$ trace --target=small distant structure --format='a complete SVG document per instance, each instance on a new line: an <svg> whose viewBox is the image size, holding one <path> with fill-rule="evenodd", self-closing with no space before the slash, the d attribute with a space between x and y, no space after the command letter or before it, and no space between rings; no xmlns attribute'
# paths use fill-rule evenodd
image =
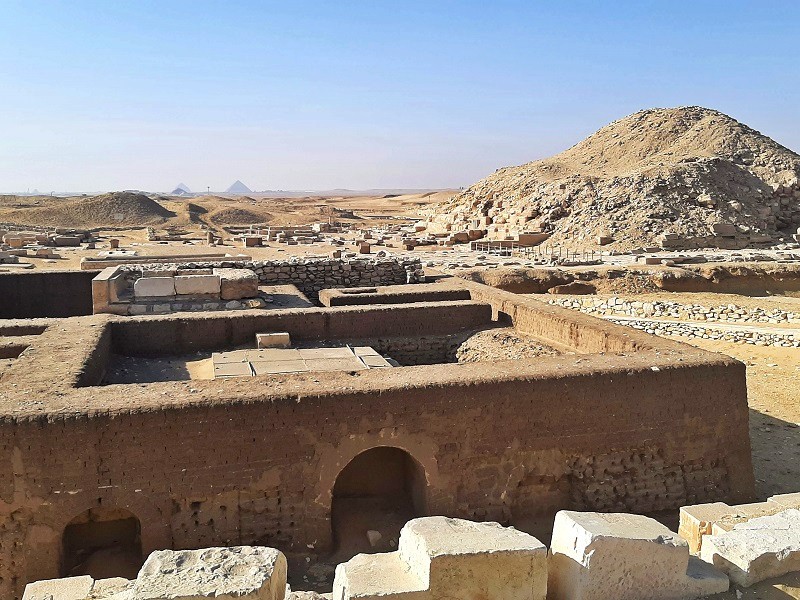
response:
<svg viewBox="0 0 800 600"><path fill-rule="evenodd" d="M245 194L252 193L251 189L239 180L236 180L231 186L227 188L225 193L234 194Z"/></svg>
<svg viewBox="0 0 800 600"><path fill-rule="evenodd" d="M175 195L180 196L187 195L191 194L191 190L183 183L179 183L176 187L171 193L171 195Z"/></svg>

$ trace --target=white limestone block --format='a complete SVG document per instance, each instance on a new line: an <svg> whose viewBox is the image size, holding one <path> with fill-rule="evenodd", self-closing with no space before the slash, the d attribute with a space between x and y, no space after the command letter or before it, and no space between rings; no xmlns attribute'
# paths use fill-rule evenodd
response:
<svg viewBox="0 0 800 600"><path fill-rule="evenodd" d="M478 523L466 520L441 517L428 517L409 521L402 530L398 550L414 571L421 573L427 562L428 578L433 599L450 597L507 600L545 600L547 589L547 547L536 538L511 527L504 527L496 523Z"/></svg>
<svg viewBox="0 0 800 600"><path fill-rule="evenodd" d="M23 600L85 600L91 591L94 581L92 577L87 575L81 576L44 580L33 582L26 585L23 596Z"/></svg>
<svg viewBox="0 0 800 600"><path fill-rule="evenodd" d="M188 275L186 276L177 276L174 278L175 282L175 292L179 295L220 295L221 284L219 275Z"/></svg>
<svg viewBox="0 0 800 600"><path fill-rule="evenodd" d="M224 300L239 300L245 298L252 298L258 296L258 277L254 271L247 269L215 268L213 274L221 277L221 298Z"/></svg>
<svg viewBox="0 0 800 600"><path fill-rule="evenodd" d="M134 295L137 297L160 297L173 296L176 294L175 287L175 277L141 277L134 282Z"/></svg>
<svg viewBox="0 0 800 600"><path fill-rule="evenodd" d="M726 591L729 586L728 577L694 557L690 557L688 544L675 533L649 517L631 514L560 511L556 516L551 546L548 586L550 600L638 600L645 598L652 600L670 600L691 599Z"/></svg>
<svg viewBox="0 0 800 600"><path fill-rule="evenodd" d="M289 348L291 345L290 333L286 332L274 332L270 333L257 333L256 338L257 348L261 349L268 348Z"/></svg>
<svg viewBox="0 0 800 600"><path fill-rule="evenodd" d="M287 563L283 553L272 548L262 547L239 546L235 547L177 551L165 550L152 552L141 568L130 595L137 600L204 600L211 598L218 600L284 600L286 589Z"/></svg>
<svg viewBox="0 0 800 600"><path fill-rule="evenodd" d="M743 587L748 587L762 580L800 570L800 509L789 509L773 515L754 518L746 522L736 524L732 530L718 535L704 536L701 551L702 559L727 573L732 581Z"/></svg>
<svg viewBox="0 0 800 600"><path fill-rule="evenodd" d="M431 598L425 582L418 578L401 559L398 552L372 554L359 554L347 561L336 566L332 596L334 600L427 600Z"/></svg>
<svg viewBox="0 0 800 600"><path fill-rule="evenodd" d="M409 521L402 529L397 553L359 555L336 568L333 596L335 600L372 600L391 598L407 600L443 600L456 598L466 600L544 600L547 593L547 548L534 537L512 528L503 527L496 523L480 523L442 517L428 517Z"/></svg>

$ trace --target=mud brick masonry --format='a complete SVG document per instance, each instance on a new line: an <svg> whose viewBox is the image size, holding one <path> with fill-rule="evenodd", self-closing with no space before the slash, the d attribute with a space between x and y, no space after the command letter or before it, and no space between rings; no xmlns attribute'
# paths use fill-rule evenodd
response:
<svg viewBox="0 0 800 600"><path fill-rule="evenodd" d="M702 502L746 503L753 495L744 365L735 360L482 285L459 281L470 300L135 317L105 315L0 322L0 340L17 339L12 363L0 373L0 598L20 597L26 582L62 576L69 567L67 530L79 515L125 523L125 514L135 518L142 552L222 545L268 545L293 556L315 556L331 551L333 489L341 472L357 455L386 446L408 454L418 474L414 490L416 513L496 521L534 532L559 509L651 513ZM354 338L410 338L450 334L488 325L496 320L572 354L469 364L437 364L352 372L324 372L218 380L196 380L102 386L110 354L134 357L181 355L251 345L257 332L286 331L293 340L334 342Z"/></svg>

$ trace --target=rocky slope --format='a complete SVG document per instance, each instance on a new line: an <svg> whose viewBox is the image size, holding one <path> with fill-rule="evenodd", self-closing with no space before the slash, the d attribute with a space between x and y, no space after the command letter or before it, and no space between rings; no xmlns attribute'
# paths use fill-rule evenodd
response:
<svg viewBox="0 0 800 600"><path fill-rule="evenodd" d="M428 213L432 230L443 228L453 232L471 229L485 229L495 239L511 238L520 232L539 231L550 233L552 242L580 246L591 245L599 235L614 237L617 249L657 244L667 232L667 247L741 247L748 243L767 243L791 236L800 224L800 155L719 111L698 107L643 110L610 124L561 154L520 166L502 168Z"/></svg>

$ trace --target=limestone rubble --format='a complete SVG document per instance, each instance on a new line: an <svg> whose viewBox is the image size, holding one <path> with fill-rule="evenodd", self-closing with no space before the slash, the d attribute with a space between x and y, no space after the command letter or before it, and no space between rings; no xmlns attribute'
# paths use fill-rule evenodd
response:
<svg viewBox="0 0 800 600"><path fill-rule="evenodd" d="M426 209L430 231L474 239L473 231L482 230L492 239L517 239L540 231L551 235L547 243L585 245L616 241L616 250L656 244L671 248L702 247L741 248L753 243L767 243L794 235L800 223L800 155L721 112L700 107L644 110L614 122L559 155L518 166L501 168L441 205Z"/></svg>

